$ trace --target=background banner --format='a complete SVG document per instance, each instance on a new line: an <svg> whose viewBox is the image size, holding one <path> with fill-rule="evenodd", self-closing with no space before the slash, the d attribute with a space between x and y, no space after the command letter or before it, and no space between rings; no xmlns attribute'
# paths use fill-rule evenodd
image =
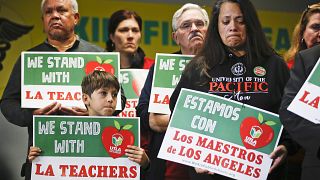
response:
<svg viewBox="0 0 320 180"><path fill-rule="evenodd" d="M121 9L127 9L136 11L141 16L143 21L142 28L142 35L141 46L148 57L154 58L156 53L171 53L179 50L179 47L173 41L171 36L172 30L171 25L172 21L172 17L175 11L182 6L182 3L155 3L126 1L110 0L94 0L90 1L84 0L78 0L80 16L80 21L76 29L77 34L83 39L105 48L105 43L108 38L108 20L112 13ZM2 94L14 64L22 51L29 49L44 41L46 37L43 31L43 26L41 21L40 0L29 1L19 0L2 0L0 6L0 12L1 22L8 21L28 27L18 31L25 33L17 34L14 39L7 40L7 37L1 37L5 42L6 45L0 48L1 53L0 62L4 67L0 71L0 97ZM258 14L262 24L265 33L268 39L277 52L281 54L287 50L290 46L290 39L295 25L301 12L288 12L266 11L258 10ZM204 7L210 15L212 8L212 1Z"/></svg>

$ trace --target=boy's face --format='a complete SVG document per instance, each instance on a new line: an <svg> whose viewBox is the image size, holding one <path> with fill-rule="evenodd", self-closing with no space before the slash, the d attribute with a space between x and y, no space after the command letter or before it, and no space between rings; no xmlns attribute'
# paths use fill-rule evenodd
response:
<svg viewBox="0 0 320 180"><path fill-rule="evenodd" d="M87 107L88 108L89 116L111 116L114 112L116 107L117 101L117 90L113 87L109 88L103 88L97 89L91 94L91 98L89 95L83 93L83 101Z"/></svg>

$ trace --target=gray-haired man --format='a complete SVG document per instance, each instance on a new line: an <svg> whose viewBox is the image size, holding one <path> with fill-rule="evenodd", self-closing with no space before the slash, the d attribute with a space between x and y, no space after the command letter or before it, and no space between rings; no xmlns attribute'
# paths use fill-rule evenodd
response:
<svg viewBox="0 0 320 180"><path fill-rule="evenodd" d="M150 70L140 96L138 106L136 107L137 113L141 120L141 131L145 134L149 134L149 155L151 162L151 166L146 175L146 179L155 180L172 179L188 179L188 173L185 166L175 163L158 159L157 156L166 130L169 122L169 115L152 113L148 113L149 102L153 77L154 65L150 69ZM172 37L177 44L179 45L180 49L176 54L195 55L201 48L204 42L205 36L209 22L208 13L202 8L195 4L188 3L184 5L173 14L172 25L173 30Z"/></svg>

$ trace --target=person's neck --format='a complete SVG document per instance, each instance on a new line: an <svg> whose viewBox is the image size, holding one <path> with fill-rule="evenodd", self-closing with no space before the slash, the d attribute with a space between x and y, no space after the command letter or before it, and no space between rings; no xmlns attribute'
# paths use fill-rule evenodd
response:
<svg viewBox="0 0 320 180"><path fill-rule="evenodd" d="M131 66L131 60L132 56L131 54L121 53L120 54L120 68L130 68Z"/></svg>
<svg viewBox="0 0 320 180"><path fill-rule="evenodd" d="M181 53L184 55L195 55L190 51L186 51L181 49Z"/></svg>
<svg viewBox="0 0 320 180"><path fill-rule="evenodd" d="M202 47L199 46L197 47L183 48L181 46L181 53L184 55L196 55L200 49Z"/></svg>
<svg viewBox="0 0 320 180"><path fill-rule="evenodd" d="M230 49L230 50L235 56L240 57L245 55L247 53L243 50L236 50Z"/></svg>
<svg viewBox="0 0 320 180"><path fill-rule="evenodd" d="M72 47L75 42L77 38L78 37L74 34L69 37L71 38L67 38L67 39L63 41L59 40L51 39L48 37L48 43L52 46L56 48L59 52L64 52L70 48Z"/></svg>

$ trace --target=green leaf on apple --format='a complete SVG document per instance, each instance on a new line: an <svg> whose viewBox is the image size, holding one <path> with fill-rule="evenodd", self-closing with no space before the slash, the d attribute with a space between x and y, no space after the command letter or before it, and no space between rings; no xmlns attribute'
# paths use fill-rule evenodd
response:
<svg viewBox="0 0 320 180"><path fill-rule="evenodd" d="M121 127L120 126L119 122L115 120L114 123L115 126L119 131Z"/></svg>
<svg viewBox="0 0 320 180"><path fill-rule="evenodd" d="M273 121L266 121L265 124L271 126L275 125L276 123Z"/></svg>
<svg viewBox="0 0 320 180"><path fill-rule="evenodd" d="M110 59L106 59L108 60L104 60L103 64L109 64L114 60Z"/></svg>
<svg viewBox="0 0 320 180"><path fill-rule="evenodd" d="M98 56L96 56L97 60L98 63L101 64L102 64L102 59Z"/></svg>
<svg viewBox="0 0 320 180"><path fill-rule="evenodd" d="M260 112L258 115L258 119L260 123L261 125L263 121L263 116Z"/></svg>
<svg viewBox="0 0 320 180"><path fill-rule="evenodd" d="M125 130L126 130L130 129L134 126L129 124L127 125L126 125L122 128Z"/></svg>

